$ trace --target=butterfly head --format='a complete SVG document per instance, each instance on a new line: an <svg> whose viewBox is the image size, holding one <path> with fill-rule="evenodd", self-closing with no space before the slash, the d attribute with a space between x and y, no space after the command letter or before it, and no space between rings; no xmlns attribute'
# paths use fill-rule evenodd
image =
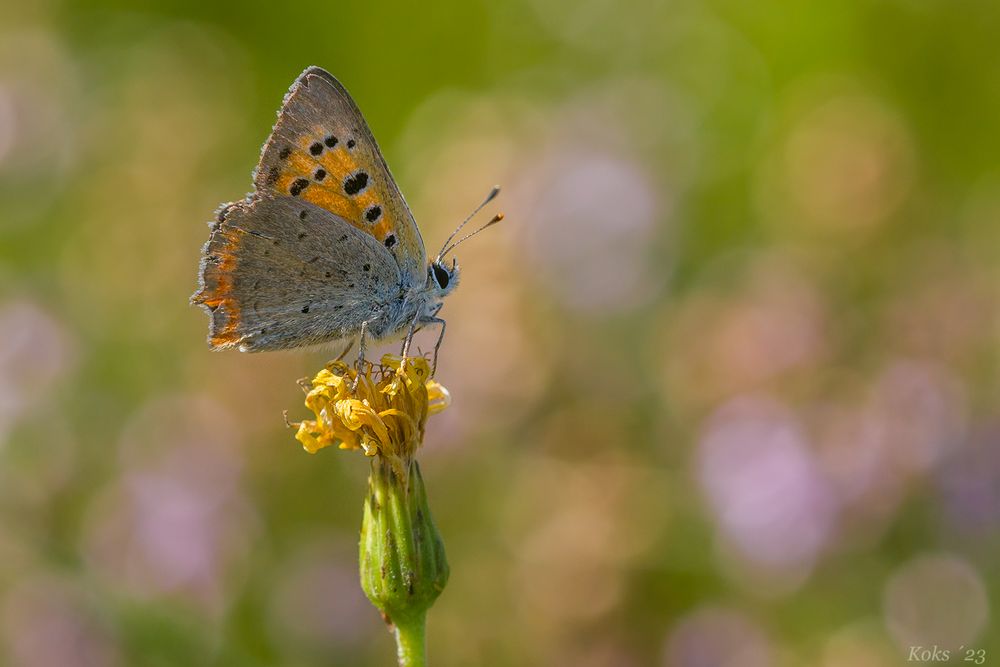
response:
<svg viewBox="0 0 1000 667"><path fill-rule="evenodd" d="M449 294L457 285L459 281L460 271L457 261L453 258L452 263L450 268L441 262L436 260L430 263L428 270L428 285L438 297L443 297Z"/></svg>

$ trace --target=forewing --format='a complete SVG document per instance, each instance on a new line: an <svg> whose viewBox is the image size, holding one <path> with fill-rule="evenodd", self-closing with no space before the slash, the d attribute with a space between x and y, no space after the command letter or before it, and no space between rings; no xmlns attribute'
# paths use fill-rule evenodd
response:
<svg viewBox="0 0 1000 667"><path fill-rule="evenodd" d="M255 186L259 192L298 198L312 203L338 216L375 239L389 251L398 265L407 286L424 284L426 269L426 256L419 230L399 190L361 113L347 92L333 76L321 68L311 66L296 80L286 96L276 124L264 147L255 175Z"/></svg>
<svg viewBox="0 0 1000 667"><path fill-rule="evenodd" d="M211 315L209 343L214 348L238 347L245 352L293 348L341 338L357 333L363 321L372 319L399 291L400 273L395 261L384 246L340 217L299 198L257 196L222 208L203 251L199 290L191 300L204 306Z"/></svg>

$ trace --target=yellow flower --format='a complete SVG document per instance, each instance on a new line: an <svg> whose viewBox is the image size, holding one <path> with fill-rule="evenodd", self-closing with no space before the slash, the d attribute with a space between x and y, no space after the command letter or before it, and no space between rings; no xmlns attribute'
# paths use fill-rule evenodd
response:
<svg viewBox="0 0 1000 667"><path fill-rule="evenodd" d="M332 362L319 372L306 387L305 405L315 414L315 419L299 421L296 439L311 453L336 443L341 449L361 449L368 456L380 456L389 462L399 476L405 478L410 462L423 439L427 416L444 410L450 403L450 395L442 385L429 378L430 370L427 360L422 357L401 357L388 354L383 356L380 365L366 364L360 374L345 362Z"/></svg>
<svg viewBox="0 0 1000 667"><path fill-rule="evenodd" d="M316 418L298 423L296 438L310 454L335 443L344 449L361 449L370 459L370 472L365 496L359 546L360 575L363 591L395 630L401 664L425 664L423 643L426 612L444 589L450 573L443 543L429 506L422 476L415 455L423 439L427 417L448 407L451 397L443 386L429 378L430 368L426 359L384 355L380 365L365 364L360 374L344 362L331 362L310 381L303 381L307 405Z"/></svg>

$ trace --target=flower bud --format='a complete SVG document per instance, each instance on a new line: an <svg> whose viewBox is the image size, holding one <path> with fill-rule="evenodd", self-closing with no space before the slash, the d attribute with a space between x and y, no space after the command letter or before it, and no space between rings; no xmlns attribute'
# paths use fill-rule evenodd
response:
<svg viewBox="0 0 1000 667"><path fill-rule="evenodd" d="M365 501L360 543L360 570L362 587L370 600L383 614L387 621L396 624L419 622L421 626L427 610L445 587L449 573L443 542L433 521L419 467L415 459L409 462L407 476L402 478L390 463L378 456L371 459L368 495Z"/></svg>

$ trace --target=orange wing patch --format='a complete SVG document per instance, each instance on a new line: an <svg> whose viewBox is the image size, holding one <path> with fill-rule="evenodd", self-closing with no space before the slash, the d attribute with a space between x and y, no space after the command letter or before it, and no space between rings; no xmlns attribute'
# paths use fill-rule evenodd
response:
<svg viewBox="0 0 1000 667"><path fill-rule="evenodd" d="M280 162L268 174L267 183L279 192L304 199L343 218L352 225L391 246L395 239L393 232L395 222L386 209L387 192L384 184L376 182L374 175L379 171L359 152L355 139L346 137L342 139L324 132L322 128L314 128L310 135L298 138L296 149L286 149L278 155Z"/></svg>
<svg viewBox="0 0 1000 667"><path fill-rule="evenodd" d="M211 315L211 321L209 341L212 346L218 348L230 347L239 343L243 336L237 332L241 322L241 310L238 302L233 293L235 269L237 265L237 255L241 239L238 229L226 227L217 227L213 232L207 245L202 273L203 284L200 290L191 299L192 303L207 306ZM220 222L224 221L225 211L220 216Z"/></svg>

